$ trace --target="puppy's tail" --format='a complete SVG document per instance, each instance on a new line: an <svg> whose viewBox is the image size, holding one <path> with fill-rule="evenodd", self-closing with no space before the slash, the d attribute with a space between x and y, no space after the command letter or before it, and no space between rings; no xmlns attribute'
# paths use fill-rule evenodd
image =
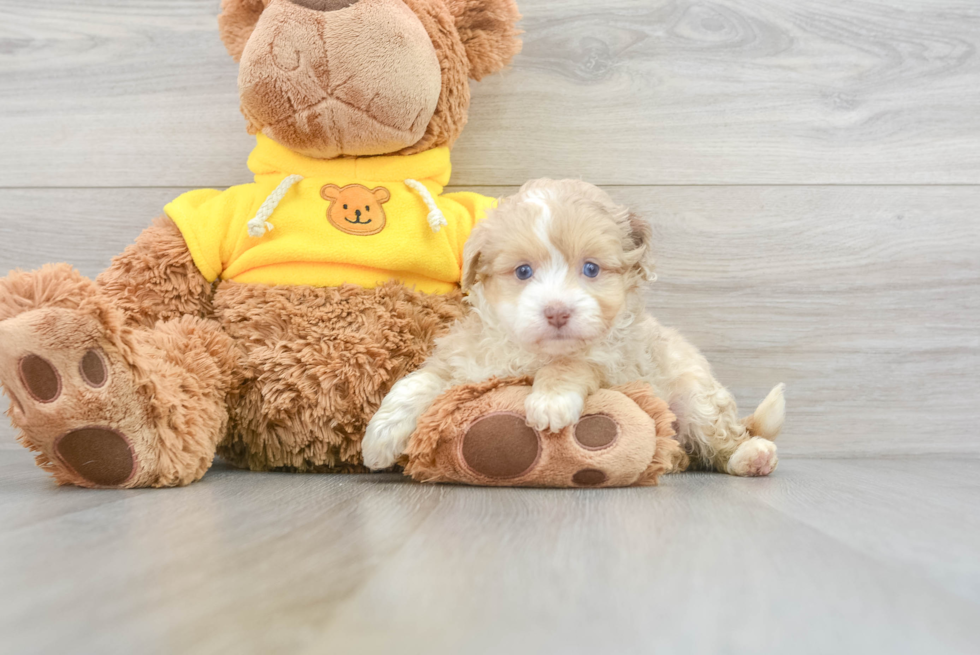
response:
<svg viewBox="0 0 980 655"><path fill-rule="evenodd" d="M783 426L785 417L785 404L784 391L785 385L781 383L772 389L768 395L752 414L741 421L752 436L758 436L771 441L778 436Z"/></svg>

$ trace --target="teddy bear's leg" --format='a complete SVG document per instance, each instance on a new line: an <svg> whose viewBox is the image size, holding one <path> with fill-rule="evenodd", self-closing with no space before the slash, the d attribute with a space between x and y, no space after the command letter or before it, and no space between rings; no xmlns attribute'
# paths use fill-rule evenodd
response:
<svg viewBox="0 0 980 655"><path fill-rule="evenodd" d="M237 348L216 322L199 317L208 308L210 284L201 281L173 223L159 222L140 237L96 283L85 278L66 265L47 266L32 273L15 272L0 281L0 381L11 400L10 418L21 431L20 442L37 453L38 464L61 482L93 487L173 486L190 483L206 472L227 423L226 397L235 380L239 356Z"/></svg>
<svg viewBox="0 0 980 655"><path fill-rule="evenodd" d="M231 424L228 439L219 444L218 454L235 465L256 470L284 470L322 472L355 472L368 470L362 465L361 442L367 424L394 383L423 364L436 338L464 314L462 294L424 295L393 282L371 290L348 285L334 288L268 286L222 282L215 293L215 317L243 351L244 384L230 399Z"/></svg>
<svg viewBox="0 0 980 655"><path fill-rule="evenodd" d="M492 380L487 382L456 387L439 398L420 420L407 450L406 472L418 480L496 486L585 487L607 487L656 484L659 474L680 468L684 456L677 442L671 439L673 416L664 402L650 396L648 404L641 404L628 395L634 389L615 390L603 389L588 397L580 421L556 433L535 430L527 425L524 403L531 391L529 386L513 380Z"/></svg>

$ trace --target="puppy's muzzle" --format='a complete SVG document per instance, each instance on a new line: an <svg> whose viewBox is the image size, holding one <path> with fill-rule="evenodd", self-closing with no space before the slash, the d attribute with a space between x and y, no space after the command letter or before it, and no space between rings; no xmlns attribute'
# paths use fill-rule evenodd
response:
<svg viewBox="0 0 980 655"><path fill-rule="evenodd" d="M564 327L570 320L572 313L568 307L563 305L554 304L547 306L544 310L544 315L549 325L557 329Z"/></svg>

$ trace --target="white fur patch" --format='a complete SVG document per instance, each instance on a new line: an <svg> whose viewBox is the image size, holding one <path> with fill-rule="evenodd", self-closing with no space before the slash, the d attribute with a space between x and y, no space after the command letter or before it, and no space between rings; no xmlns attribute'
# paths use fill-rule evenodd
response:
<svg viewBox="0 0 980 655"><path fill-rule="evenodd" d="M567 261L550 239L550 231L554 216L543 195L537 192L528 194L526 201L540 208L541 212L533 226L534 235L546 246L550 256L549 261L537 263L534 273L521 293L516 305L497 309L502 311L503 319L509 323L513 335L517 338L558 350L595 338L603 328L600 306L596 299L575 282L576 276L572 275L572 267L579 264ZM548 322L544 312L548 306L558 306L566 308L571 314L568 324L562 330L563 340L558 340L555 330Z"/></svg>
<svg viewBox="0 0 980 655"><path fill-rule="evenodd" d="M538 430L549 430L553 432L557 432L568 426L577 422L581 415L584 405L582 395L573 391L567 391L559 393L549 393L535 392L529 395L525 402L525 410L528 425Z"/></svg>
<svg viewBox="0 0 980 655"><path fill-rule="evenodd" d="M785 411L784 384L778 384L752 414L752 434L771 440L775 439L782 429L785 418Z"/></svg>
<svg viewBox="0 0 980 655"><path fill-rule="evenodd" d="M362 444L363 463L371 469L384 469L393 466L405 451L419 419L429 407L449 386L447 381L423 368L399 380L392 388L379 409L369 423Z"/></svg>
<svg viewBox="0 0 980 655"><path fill-rule="evenodd" d="M778 462L777 449L775 444L760 437L752 437L740 445L730 459L727 466L729 473L736 476L755 477L767 476L776 469Z"/></svg>

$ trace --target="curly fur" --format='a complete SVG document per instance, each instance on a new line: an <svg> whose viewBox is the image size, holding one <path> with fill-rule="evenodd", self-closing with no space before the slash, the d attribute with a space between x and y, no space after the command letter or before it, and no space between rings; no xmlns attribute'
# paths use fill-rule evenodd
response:
<svg viewBox="0 0 980 655"><path fill-rule="evenodd" d="M715 379L704 356L675 330L663 327L646 311L642 289L652 272L648 228L638 229L637 219L598 188L583 182L542 180L526 184L518 194L503 201L474 232L465 248L464 279L473 311L438 343L432 357L419 372L401 382L399 398L412 396L408 386L419 380L439 379L447 387L494 378L533 375L535 392L528 399L528 421L533 427L556 430L576 421L585 398L597 388L641 381L651 386L656 396L667 399L678 418L678 438L696 464L739 475L767 475L776 465L774 445L752 440L751 428L762 426L770 439L777 435L783 419L782 385L777 387L752 417L740 421L732 394ZM407 429L426 408L421 406L398 412L399 427L372 421L364 447L365 459L376 465L386 465L385 453L405 440ZM566 326L554 327L545 319L546 309L558 302L572 315ZM602 275L586 281L579 272L585 261L601 261ZM515 279L515 269L523 263L532 263L539 272L525 284ZM388 422L393 415L383 407L378 415Z"/></svg>
<svg viewBox="0 0 980 655"><path fill-rule="evenodd" d="M157 218L132 245L128 246L96 280L102 294L113 300L114 306L131 322L148 328L161 320L171 320L185 315L207 318L213 317L212 296L212 285L199 273L180 231L170 218L164 215Z"/></svg>
<svg viewBox="0 0 980 655"><path fill-rule="evenodd" d="M361 463L360 442L367 421L396 380L420 366L430 351L435 339L464 314L464 306L459 292L443 296L418 293L394 282L371 290L347 285L339 288L271 287L222 283L215 296L215 315L226 331L244 350L242 372L245 382L230 400L233 428L218 448L219 454L236 464L256 470L281 469L308 471Z"/></svg>

